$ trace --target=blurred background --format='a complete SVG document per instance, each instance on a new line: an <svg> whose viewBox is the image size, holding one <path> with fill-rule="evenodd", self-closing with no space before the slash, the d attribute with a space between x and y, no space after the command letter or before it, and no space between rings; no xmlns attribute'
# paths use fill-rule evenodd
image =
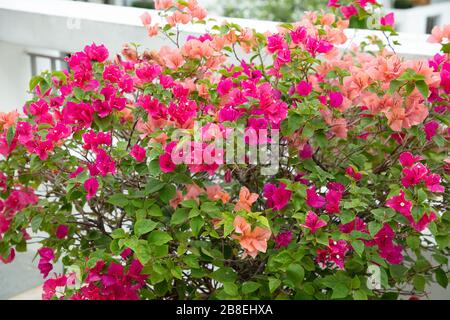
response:
<svg viewBox="0 0 450 320"><path fill-rule="evenodd" d="M59 70L66 67L64 59L70 52L79 51L87 44L94 42L106 44L111 53L119 52L123 44L132 42L142 44L146 48L155 50L164 45L168 45L167 40L161 37L148 38L139 18L144 9L154 9L153 0L93 0L89 1L51 0L0 0L0 113L21 109L28 96L27 90L29 78L45 70ZM427 36L435 25L450 24L450 0L379 0L384 6L386 12L395 12L395 28L400 33L399 41L402 45L398 53L404 56L426 58L430 57L439 50L439 46L426 43ZM221 16L245 19L238 22L261 32L275 29L277 21L290 22L298 20L305 11L326 9L327 0L197 0L214 16ZM40 247L34 243L26 253L17 253L15 261L9 265L0 264L0 299L40 299L42 278L37 269L36 249ZM431 299L450 299L450 290L445 290L438 286L430 286L429 290ZM361 35L361 39L371 33L366 28L366 24L352 21L350 27L359 29L353 36ZM202 29L186 27L182 32L186 34L203 33ZM61 266L57 266L53 272L61 272Z"/></svg>

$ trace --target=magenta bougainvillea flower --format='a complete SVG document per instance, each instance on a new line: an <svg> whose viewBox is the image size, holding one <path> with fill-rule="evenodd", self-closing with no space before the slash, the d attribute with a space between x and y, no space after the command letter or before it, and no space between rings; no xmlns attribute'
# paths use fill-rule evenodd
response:
<svg viewBox="0 0 450 320"><path fill-rule="evenodd" d="M292 241L293 233L290 231L284 231L280 233L274 239L276 243L275 247L278 249L288 246L291 241Z"/></svg>
<svg viewBox="0 0 450 320"><path fill-rule="evenodd" d="M99 184L97 179L95 178L89 178L91 179L87 179L84 183L84 187L87 193L86 198L87 200L91 200L96 194L99 187Z"/></svg>
<svg viewBox="0 0 450 320"><path fill-rule="evenodd" d="M264 196L267 200L267 206L276 210L280 210L284 208L288 203L292 195L292 191L286 189L286 184L280 183L278 187L274 184L269 183L264 186Z"/></svg>
<svg viewBox="0 0 450 320"><path fill-rule="evenodd" d="M311 234L314 234L317 230L326 226L327 224L325 220L319 219L319 217L312 211L308 211L308 212L305 219L305 223L300 225L310 230Z"/></svg>
<svg viewBox="0 0 450 320"><path fill-rule="evenodd" d="M408 200L405 198L405 194L403 190L400 190L400 191L399 195L391 197L391 198L386 201L386 205L404 216L411 216L412 202Z"/></svg>
<svg viewBox="0 0 450 320"><path fill-rule="evenodd" d="M409 152L404 152L400 154L399 159L400 162L403 167L411 168L414 164L423 159L419 156L414 156Z"/></svg>
<svg viewBox="0 0 450 320"><path fill-rule="evenodd" d="M46 247L44 247L38 250L38 252L40 259L38 265L38 267L40 271L45 279L53 268L53 264L52 263L55 258L54 251L52 248Z"/></svg>
<svg viewBox="0 0 450 320"><path fill-rule="evenodd" d="M64 224L59 224L56 230L56 236L58 239L62 239L66 237L68 234L69 228L68 226Z"/></svg>
<svg viewBox="0 0 450 320"><path fill-rule="evenodd" d="M314 186L307 189L306 194L307 194L306 199L306 201L307 205L313 208L322 208L326 203L326 199L322 196L318 195L315 190L315 188Z"/></svg>
<svg viewBox="0 0 450 320"><path fill-rule="evenodd" d="M142 162L145 160L146 156L146 150L142 147L138 145L134 145L131 150L130 155L138 162Z"/></svg>
<svg viewBox="0 0 450 320"><path fill-rule="evenodd" d="M348 166L346 169L346 174L356 181L360 181L362 178L362 173L356 171L353 167L354 166Z"/></svg>
<svg viewBox="0 0 450 320"><path fill-rule="evenodd" d="M329 239L329 245L324 249L317 249L317 262L324 267L326 267L328 263L334 263L339 269L344 269L344 261L346 253L349 251L348 243L344 240L337 240Z"/></svg>
<svg viewBox="0 0 450 320"><path fill-rule="evenodd" d="M395 22L394 13L391 12L384 16L380 18L380 24L383 26L389 26L393 27Z"/></svg>
<svg viewBox="0 0 450 320"><path fill-rule="evenodd" d="M437 121L433 120L431 121L430 121L425 124L424 125L424 131L426 135L426 138L429 142L437 133L437 129L439 128L439 124Z"/></svg>

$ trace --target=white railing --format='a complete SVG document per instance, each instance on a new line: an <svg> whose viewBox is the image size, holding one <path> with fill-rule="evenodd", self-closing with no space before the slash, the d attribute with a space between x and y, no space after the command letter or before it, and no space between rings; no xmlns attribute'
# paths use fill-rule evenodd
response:
<svg viewBox="0 0 450 320"><path fill-rule="evenodd" d="M149 39L141 24L139 16L146 10L137 8L104 5L91 3L57 0L0 0L0 111L19 109L27 98L26 91L31 72L30 52L58 57L61 52L74 52L93 42L105 44L112 53L119 51L123 44L133 42L142 44L147 49L157 49L163 45L171 45L163 36ZM404 56L422 57L429 57L438 52L440 46L426 42L427 35L401 33L398 39L402 46L395 48L396 52ZM254 28L259 32L275 31L278 23L274 22L216 17L216 24L224 20L234 21L242 25ZM356 43L362 41L368 34L378 34L380 38L384 40L383 36L374 31L347 29L348 40ZM190 34L199 34L204 33L210 25L188 25L181 28L181 38ZM156 22L159 18L156 11L148 10ZM37 69L50 69L50 65L37 65Z"/></svg>

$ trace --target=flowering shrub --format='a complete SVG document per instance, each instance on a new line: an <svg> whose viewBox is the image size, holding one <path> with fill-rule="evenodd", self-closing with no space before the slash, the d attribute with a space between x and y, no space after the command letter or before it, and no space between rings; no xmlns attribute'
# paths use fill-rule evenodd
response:
<svg viewBox="0 0 450 320"><path fill-rule="evenodd" d="M165 36L174 44L150 53L136 45L126 45L121 54L108 61L109 52L103 45L91 44L67 58L69 70L41 74L30 81L31 100L23 106L23 113L12 112L0 115L0 154L0 255L2 263L12 262L16 252L25 251L33 233L39 232L38 267L45 280L43 299L254 299L391 299L403 295L424 295L426 283L437 282L446 288L448 281L449 222L448 179L450 164L448 157L450 86L450 27L435 29L429 41L442 42L442 52L429 60L403 60L374 36L361 46L337 47L347 42L344 32L352 16L369 17L376 1L329 1L333 13L308 12L298 23L281 25L277 33L262 33L227 22L200 36L179 37L179 25L205 23L206 13L195 1L160 0L155 2L163 22L154 23L147 12L141 18L149 36ZM378 28L385 34L393 33L394 15L383 16ZM64 274L52 273L55 261L62 261ZM368 52L368 42L379 49Z"/></svg>

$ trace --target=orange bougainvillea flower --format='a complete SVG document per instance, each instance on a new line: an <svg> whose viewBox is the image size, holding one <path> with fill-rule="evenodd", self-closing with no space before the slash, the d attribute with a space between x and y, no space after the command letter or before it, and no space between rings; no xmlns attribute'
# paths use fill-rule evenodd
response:
<svg viewBox="0 0 450 320"><path fill-rule="evenodd" d="M160 49L159 54L162 58L164 62L166 67L170 69L175 70L181 67L185 62L185 61L183 57L178 49L173 49L166 46L164 46Z"/></svg>
<svg viewBox="0 0 450 320"><path fill-rule="evenodd" d="M222 189L223 188L218 185L211 185L213 186L208 186L206 187L206 191L208 198L209 199L213 201L221 200L223 204L227 203L228 202L230 198L229 194Z"/></svg>
<svg viewBox="0 0 450 320"><path fill-rule="evenodd" d="M3 113L5 112L0 112L0 128L1 130L5 130L9 128L13 125L14 125L16 121L19 116L19 113L15 111L11 111L13 112Z"/></svg>
<svg viewBox="0 0 450 320"><path fill-rule="evenodd" d="M176 209L179 204L183 201L183 196L181 192L182 191L177 190L175 196L169 201L169 205L174 209Z"/></svg>
<svg viewBox="0 0 450 320"><path fill-rule="evenodd" d="M136 128L139 133L141 133L140 138L143 139L154 132L164 127L167 123L168 122L164 119L160 119L156 120L152 117L148 117L148 120L145 122L140 119L139 120L137 124Z"/></svg>
<svg viewBox="0 0 450 320"><path fill-rule="evenodd" d="M198 201L198 199L199 195L205 192L205 190L195 184L188 184L190 185L186 185L187 192L185 196L184 195L184 200L194 200Z"/></svg>
<svg viewBox="0 0 450 320"><path fill-rule="evenodd" d="M258 196L257 194L253 193L251 193L247 187L241 187L241 189L239 195L239 199L235 206L235 211L243 210L249 212L251 211L251 207L253 203L257 200Z"/></svg>
<svg viewBox="0 0 450 320"><path fill-rule="evenodd" d="M244 257L248 255L255 258L259 251L265 253L267 249L267 242L271 236L271 231L268 229L259 227L255 227L252 231L250 225L242 216L237 216L234 221L235 233L232 237L240 242L240 245L245 249Z"/></svg>

